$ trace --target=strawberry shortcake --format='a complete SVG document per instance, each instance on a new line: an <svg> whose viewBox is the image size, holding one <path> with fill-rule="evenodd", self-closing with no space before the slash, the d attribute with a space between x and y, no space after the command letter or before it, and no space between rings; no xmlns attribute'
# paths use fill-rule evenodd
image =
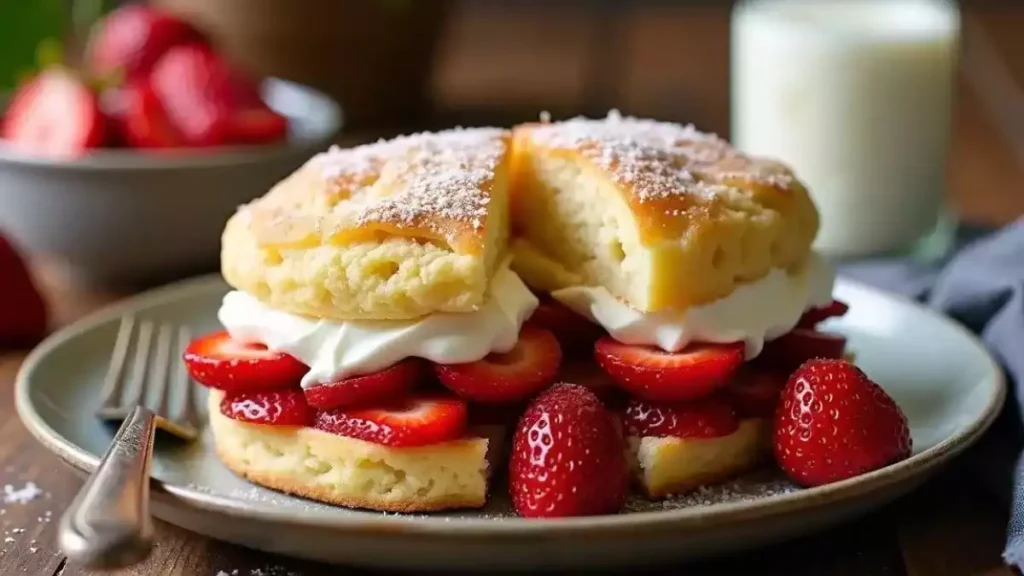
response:
<svg viewBox="0 0 1024 576"><path fill-rule="evenodd" d="M528 284L549 294L552 299L605 331L593 347L593 360L628 397L619 410L636 485L647 495L660 496L682 492L746 471L769 456L771 448L771 419L788 373L808 357L840 357L846 344L842 338L814 330L818 321L845 312L845 306L832 300L833 273L810 248L818 227L818 214L805 188L787 167L777 162L744 155L721 139L688 126L612 115L602 119L576 119L519 126L514 130L512 163L514 266Z"/></svg>
<svg viewBox="0 0 1024 576"><path fill-rule="evenodd" d="M522 401L552 381L561 361L558 340L543 328L523 325L539 302L511 268L507 257L510 137L506 130L479 128L408 136L350 149L333 149L317 156L261 198L240 209L227 224L222 243L222 272L234 289L224 297L218 315L225 331L196 339L184 357L195 379L211 388L209 413L218 456L228 468L258 484L330 503L385 511L421 511L482 506L502 442L494 425L478 425L467 405Z"/></svg>

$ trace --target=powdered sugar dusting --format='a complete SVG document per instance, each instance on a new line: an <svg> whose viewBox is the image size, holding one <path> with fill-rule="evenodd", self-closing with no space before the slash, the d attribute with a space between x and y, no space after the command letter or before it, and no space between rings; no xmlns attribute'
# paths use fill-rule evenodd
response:
<svg viewBox="0 0 1024 576"><path fill-rule="evenodd" d="M645 202L687 194L710 198L732 188L723 184L722 179L739 179L776 186L787 186L792 178L775 163L757 160L742 154L716 135L699 131L692 125L683 125L625 116L613 110L603 119L598 120L579 117L553 124L545 123L532 129L532 139L539 144L553 148L578 150L592 162L609 173L616 182L631 188L638 201Z"/></svg>
<svg viewBox="0 0 1024 576"><path fill-rule="evenodd" d="M673 510L729 503L745 502L799 491L799 487L780 476L766 476L759 473L719 484L701 487L689 493L660 500L650 500L637 497L630 498L623 513Z"/></svg>
<svg viewBox="0 0 1024 576"><path fill-rule="evenodd" d="M29 482L21 488L16 488L12 485L8 484L4 486L3 491L4 491L3 502L8 504L13 503L24 504L34 500L44 493L34 482Z"/></svg>

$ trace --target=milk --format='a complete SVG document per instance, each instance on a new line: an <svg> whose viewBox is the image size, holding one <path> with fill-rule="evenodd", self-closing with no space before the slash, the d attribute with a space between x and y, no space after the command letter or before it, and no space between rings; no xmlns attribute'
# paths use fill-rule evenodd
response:
<svg viewBox="0 0 1024 576"><path fill-rule="evenodd" d="M732 141L747 152L775 157L791 165L808 187L822 217L815 248L831 256L856 256L903 250L933 231L943 212L960 17L954 4L940 0L750 0L735 7L732 22Z"/></svg>

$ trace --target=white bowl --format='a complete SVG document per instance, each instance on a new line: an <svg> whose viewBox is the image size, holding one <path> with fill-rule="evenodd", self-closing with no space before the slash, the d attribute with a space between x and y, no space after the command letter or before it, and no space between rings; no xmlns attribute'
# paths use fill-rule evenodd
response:
<svg viewBox="0 0 1024 576"><path fill-rule="evenodd" d="M339 132L342 120L340 107L321 92L288 81L273 79L264 82L264 96L269 105L291 120L288 142L278 145L200 149L155 153L118 149L102 150L71 162L28 156L0 143L0 230L31 252L57 256L66 261L73 273L84 280L105 284L145 283L217 267L221 229L237 206L259 196L318 151L327 147Z"/></svg>

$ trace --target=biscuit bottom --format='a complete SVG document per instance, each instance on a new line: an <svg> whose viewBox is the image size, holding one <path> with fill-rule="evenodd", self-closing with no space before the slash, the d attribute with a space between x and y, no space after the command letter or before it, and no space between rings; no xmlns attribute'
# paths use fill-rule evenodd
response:
<svg viewBox="0 0 1024 576"><path fill-rule="evenodd" d="M391 512L426 512L452 509L481 507L486 503L489 472L489 446L500 447L499 430L491 428L479 431L483 437L473 437L431 446L394 448L328 433L313 428L254 424L226 418L218 409L223 393L211 389L209 401L209 417L217 455L224 465L238 475L261 486L322 502L348 507ZM499 457L492 453L490 461Z"/></svg>
<svg viewBox="0 0 1024 576"><path fill-rule="evenodd" d="M715 484L752 469L767 459L771 451L771 421L766 419L745 419L733 434L721 438L694 439L651 437L628 437L629 454L632 465L634 482L648 497L663 497L687 492L703 486Z"/></svg>

